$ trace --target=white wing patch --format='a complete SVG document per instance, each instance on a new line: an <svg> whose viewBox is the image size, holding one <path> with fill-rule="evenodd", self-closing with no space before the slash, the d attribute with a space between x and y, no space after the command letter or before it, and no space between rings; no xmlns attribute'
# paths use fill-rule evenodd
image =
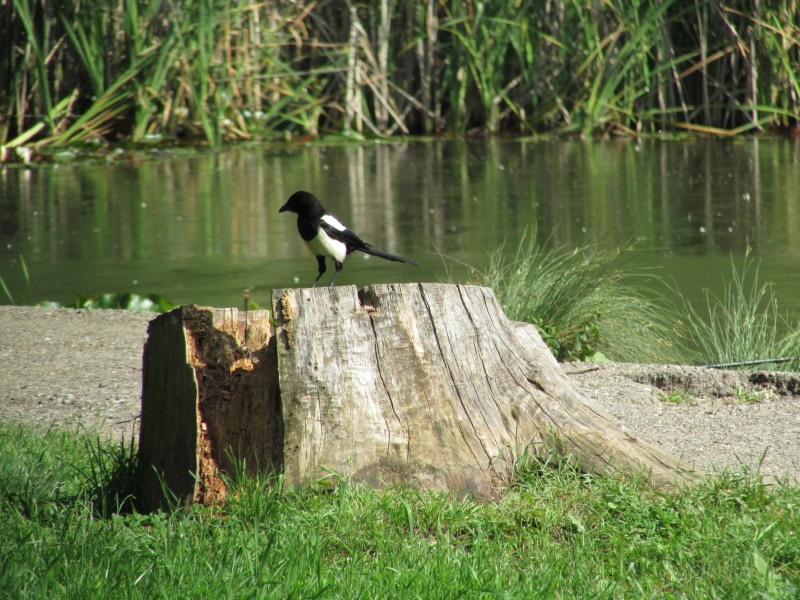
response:
<svg viewBox="0 0 800 600"><path fill-rule="evenodd" d="M320 219L335 229L345 232L346 228L343 224L330 214L326 214Z"/></svg>

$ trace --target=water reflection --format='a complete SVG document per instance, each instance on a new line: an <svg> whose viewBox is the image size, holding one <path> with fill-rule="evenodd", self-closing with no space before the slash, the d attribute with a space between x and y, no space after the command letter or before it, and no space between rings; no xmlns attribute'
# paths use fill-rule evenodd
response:
<svg viewBox="0 0 800 600"><path fill-rule="evenodd" d="M439 252L471 264L483 264L488 252L534 228L549 245L572 247L594 242L619 243L636 236L642 262L660 267L691 295L722 280L714 271L727 273L730 253L741 256L748 244L763 258L762 278L774 281L783 306L800 309L800 175L797 144L771 138L724 141L586 143L491 140L482 141L436 140L283 149L255 146L187 156L157 155L144 160L0 170L0 274L14 291L24 289L17 257L24 255L30 269L33 299L71 300L77 292L123 291L158 292L178 302L239 305L243 287L254 288L257 301L265 305L271 288L310 284L316 275L316 263L300 242L292 216L276 212L289 195L300 188L315 192L329 208L376 246L421 262L419 269L354 255L338 281L344 285L389 281L438 281L445 275Z"/></svg>

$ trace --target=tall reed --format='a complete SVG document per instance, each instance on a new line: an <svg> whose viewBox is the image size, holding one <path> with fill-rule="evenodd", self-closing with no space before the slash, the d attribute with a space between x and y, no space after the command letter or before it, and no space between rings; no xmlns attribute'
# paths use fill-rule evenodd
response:
<svg viewBox="0 0 800 600"><path fill-rule="evenodd" d="M668 128L728 134L766 127L796 128L800 111L800 6L795 0L776 0L770 3L656 0L555 1L457 0L383 0L375 5L354 0L253 3L240 0L161 0L85 0L78 3L14 0L3 5L0 28L0 142L7 150L39 139L52 143L100 138L142 140L150 136L195 138L215 146L228 140L352 130L364 135L390 135L395 133L496 131L569 133L585 136L650 132Z"/></svg>

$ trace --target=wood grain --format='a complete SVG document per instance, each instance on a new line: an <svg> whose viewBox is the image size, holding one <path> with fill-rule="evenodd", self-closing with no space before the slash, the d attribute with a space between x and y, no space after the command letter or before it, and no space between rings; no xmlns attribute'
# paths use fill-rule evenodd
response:
<svg viewBox="0 0 800 600"><path fill-rule="evenodd" d="M283 435L277 379L274 339L268 310L244 312L233 309L215 309L189 305L180 307L151 321L143 356L142 416L139 445L140 472L138 506L143 511L167 507L172 501L214 503L224 498L227 491L220 472L233 473L236 461L246 474L281 470ZM164 495L162 483L169 488L171 499Z"/></svg>
<svg viewBox="0 0 800 600"><path fill-rule="evenodd" d="M330 471L376 484L406 481L417 487L463 491L479 496L495 495L513 474L514 468L527 454L545 458L555 453L591 472L645 472L658 486L669 487L687 479L687 466L623 432L569 385L568 380L532 325L512 322L505 317L490 288L439 284L373 285L358 292L354 287L278 290L274 293L279 378L285 426L284 470L289 483L301 483Z"/></svg>
<svg viewBox="0 0 800 600"><path fill-rule="evenodd" d="M247 473L281 472L288 486L302 485L332 474L378 486L403 482L420 489L445 490L482 497L496 496L512 479L521 462L531 458L567 460L590 473L642 473L664 489L692 479L688 466L626 433L574 389L533 325L508 321L490 288L427 283L282 290L273 291L274 330L267 311L252 312L185 306L152 320L144 354L142 416L140 432L140 510L166 506L161 481L180 502L215 503L226 496L223 472L233 472L237 460Z"/></svg>

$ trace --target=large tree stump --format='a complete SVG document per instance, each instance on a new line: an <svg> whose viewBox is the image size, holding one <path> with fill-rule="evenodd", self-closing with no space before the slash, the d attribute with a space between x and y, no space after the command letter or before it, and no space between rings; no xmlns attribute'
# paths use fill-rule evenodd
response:
<svg viewBox="0 0 800 600"><path fill-rule="evenodd" d="M518 461L527 456L547 457L556 454L593 473L630 472L646 473L656 486L671 487L687 479L689 467L619 429L573 388L533 326L507 320L489 288L439 284L374 285L359 291L354 287L277 290L273 292L275 335L260 334L261 348L236 349L235 344L223 353L227 360L195 360L197 340L208 339L208 319L186 319L209 309L184 308L154 320L146 348L141 439L159 451L141 455L145 473L151 461L174 492L170 478L154 459L159 452L176 453L178 440L166 445L165 437L197 438L196 455L206 443L212 461L193 463L186 452L173 476L184 482L176 494L185 499L188 482L194 481L191 500L213 499L223 491L217 475L227 454L257 457L261 468L282 470L288 485L299 485L332 472L376 485L402 481L423 489L447 489L483 497L494 495L509 480ZM242 372L263 382L252 386L249 403L226 402L230 381L197 375L213 364L233 373L235 363L248 355L258 355L258 366ZM200 401L195 404L172 391L190 387L186 355L192 367ZM152 428L154 410L175 424ZM226 334L226 344L242 338ZM229 422L243 426L239 435ZM158 361L148 359L152 352L161 357Z"/></svg>
<svg viewBox="0 0 800 600"><path fill-rule="evenodd" d="M658 486L670 486L683 479L686 466L619 429L574 389L533 326L507 320L489 288L454 285L374 285L358 293L352 288L278 290L274 294L278 363L285 433L284 469L289 482L298 483L323 474L326 469L371 482L406 481L427 488L465 490L481 496L490 495L508 478L514 461L526 455L545 456L555 453L574 460L582 468L595 474L622 471L646 472Z"/></svg>

